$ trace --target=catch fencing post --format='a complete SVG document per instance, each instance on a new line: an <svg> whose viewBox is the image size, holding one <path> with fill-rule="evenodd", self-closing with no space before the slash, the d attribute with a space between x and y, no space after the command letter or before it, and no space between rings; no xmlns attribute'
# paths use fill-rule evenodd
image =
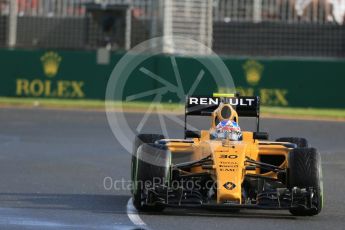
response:
<svg viewBox="0 0 345 230"><path fill-rule="evenodd" d="M16 0L10 0L9 14L8 27L8 46L11 47L15 47L17 38L17 9L18 9Z"/></svg>

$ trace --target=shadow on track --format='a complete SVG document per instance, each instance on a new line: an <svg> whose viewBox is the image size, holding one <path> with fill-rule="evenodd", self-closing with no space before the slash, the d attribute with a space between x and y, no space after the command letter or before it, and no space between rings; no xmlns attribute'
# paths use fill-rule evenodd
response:
<svg viewBox="0 0 345 230"><path fill-rule="evenodd" d="M53 194L31 193L0 193L0 205L3 209L4 207L13 208L19 208L42 209L67 210L73 210L90 211L99 213L103 213L126 214L126 207L128 200L131 197L127 195L101 195L79 194Z"/></svg>
<svg viewBox="0 0 345 230"><path fill-rule="evenodd" d="M4 207L15 208L45 209L56 210L69 210L90 211L98 213L103 213L126 214L126 206L130 196L128 195L107 195L73 194L53 194L31 193L0 193L0 205L3 209ZM288 219L295 220L297 217L292 216L286 212L282 211L253 210L229 211L210 209L190 209L168 208L162 212L156 213L140 213L140 215L183 216L193 216L227 218L276 219Z"/></svg>
<svg viewBox="0 0 345 230"><path fill-rule="evenodd" d="M176 216L191 216L210 217L225 218L223 217L232 218L239 218L262 219L280 219L295 220L298 218L291 215L287 212L281 211L254 210L239 210L241 211L232 210L234 211L228 210L229 211L210 209L175 209L169 208L160 213L149 213L149 215ZM140 215L146 215L146 213L140 213Z"/></svg>

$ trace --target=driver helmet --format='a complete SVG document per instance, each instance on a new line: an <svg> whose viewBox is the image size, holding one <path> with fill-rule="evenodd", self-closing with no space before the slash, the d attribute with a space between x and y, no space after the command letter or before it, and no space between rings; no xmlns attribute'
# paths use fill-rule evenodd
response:
<svg viewBox="0 0 345 230"><path fill-rule="evenodd" d="M234 121L225 119L221 121L220 121L218 125L217 125L214 134L213 132L213 137L219 139L228 139L233 141L237 141L242 140L242 133L239 125Z"/></svg>

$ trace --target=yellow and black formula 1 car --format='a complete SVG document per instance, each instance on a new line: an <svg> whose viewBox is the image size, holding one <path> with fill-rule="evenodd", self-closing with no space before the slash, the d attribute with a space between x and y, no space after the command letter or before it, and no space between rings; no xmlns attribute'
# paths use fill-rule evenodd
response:
<svg viewBox="0 0 345 230"><path fill-rule="evenodd" d="M267 133L259 132L259 97L246 97L223 95L215 95L211 97L189 96L186 100L185 123L188 116L209 116L211 119L210 130L192 131L187 129L185 125L185 139L166 139L160 134L141 134L137 136L134 144L132 160L132 197L134 206L141 211L160 211L167 207L194 207L219 208L233 210L238 210L242 208L253 209L288 209L293 215L304 216L316 215L321 212L323 201L323 192L321 162L320 154L313 148L309 147L305 138L289 137L280 138L275 141L269 141ZM239 124L239 117L255 117L257 121L257 132L242 131L240 139L234 141L226 136L218 138L212 134L220 120L231 120Z"/></svg>

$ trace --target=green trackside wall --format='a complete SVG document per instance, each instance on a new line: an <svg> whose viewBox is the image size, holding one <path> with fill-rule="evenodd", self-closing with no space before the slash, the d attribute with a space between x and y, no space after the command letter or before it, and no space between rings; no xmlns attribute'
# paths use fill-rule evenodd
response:
<svg viewBox="0 0 345 230"><path fill-rule="evenodd" d="M107 82L114 67L124 54L112 54L110 63L106 65L97 64L97 56L95 51L25 50L0 50L1 69L0 74L1 78L0 97L22 97L88 99L104 99ZM232 74L237 90L241 95L259 95L264 105L274 106L303 107L345 108L345 60L305 60L283 59L247 59L223 57L224 62ZM125 95L132 95L144 91L161 87L160 83L146 76L139 68L143 67L159 76L176 85L174 73L169 56L155 56L145 61L133 71L124 89ZM195 59L184 57L175 57L186 93L203 67ZM225 87L217 87L212 74L205 69L205 76L195 93L203 95L211 94L216 91L221 92L228 92ZM163 97L163 101L178 101L177 96L169 92ZM141 100L150 100L153 98L147 97Z"/></svg>

